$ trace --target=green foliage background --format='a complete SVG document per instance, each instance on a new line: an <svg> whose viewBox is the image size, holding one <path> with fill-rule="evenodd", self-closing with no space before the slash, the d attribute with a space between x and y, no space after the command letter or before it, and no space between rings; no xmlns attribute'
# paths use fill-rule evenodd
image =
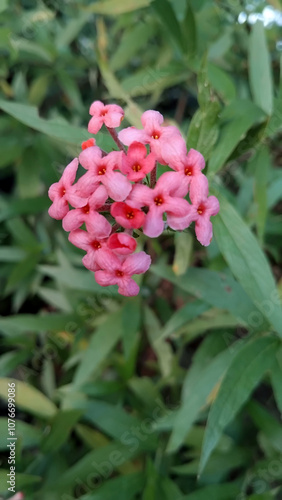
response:
<svg viewBox="0 0 282 500"><path fill-rule="evenodd" d="M0 496L10 498L7 489L7 382L17 378L17 490L23 491L27 500L105 500L115 498L122 500L266 500L282 498L282 348L281 269L282 215L281 133L282 129L281 42L281 1L237 0L108 0L93 2L86 0L0 1L0 109L0 238L1 283L0 432ZM126 110L125 125L139 125L142 110L158 109L187 136L188 146L200 150L206 158L211 191L219 197L222 211L214 219L215 238L207 250L199 245L190 229L180 234L170 232L148 243L140 235L139 242L153 257L154 265L143 279L140 297L125 300L114 289L101 289L81 263L82 252L70 245L60 223L48 218L48 185L57 181L65 165L80 152L80 143L87 138L88 107L94 99L120 103ZM264 27L262 22L240 22L264 11L276 14L276 21ZM100 132L97 143L105 149L114 147L110 138Z"/></svg>

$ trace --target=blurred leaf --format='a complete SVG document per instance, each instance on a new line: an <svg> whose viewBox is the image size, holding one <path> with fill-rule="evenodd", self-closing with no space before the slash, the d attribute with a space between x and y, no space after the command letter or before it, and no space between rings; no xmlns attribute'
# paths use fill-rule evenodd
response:
<svg viewBox="0 0 282 500"><path fill-rule="evenodd" d="M279 344L278 340L272 337L264 337L256 339L244 346L233 360L224 377L215 400L211 408L208 419L201 458L200 462L199 473L202 473L208 459L215 447L221 435L226 427L235 417L260 381L267 370L271 369L275 352Z"/></svg>
<svg viewBox="0 0 282 500"><path fill-rule="evenodd" d="M50 431L46 437L44 436L41 446L41 448L44 453L55 452L61 447L68 438L73 428L80 417L83 411L77 410L59 410L56 414L54 418L50 423Z"/></svg>
<svg viewBox="0 0 282 500"><path fill-rule="evenodd" d="M48 90L50 82L50 75L48 74L43 74L36 78L32 83L29 90L29 99L28 99L30 104L35 106L39 106L42 102L46 96L46 94Z"/></svg>
<svg viewBox="0 0 282 500"><path fill-rule="evenodd" d="M75 374L74 379L74 383L76 387L87 381L90 376L96 373L100 367L101 363L105 361L116 344L121 339L123 331L122 310L120 310L115 313L110 315L105 322L100 325L90 339L89 345Z"/></svg>
<svg viewBox="0 0 282 500"><path fill-rule="evenodd" d="M161 329L161 326L159 321L153 310L147 307L146 306L144 320L148 337L151 346L157 356L161 371L164 377L170 376L172 370L173 362L173 355L171 347L165 340L164 338L160 337L159 333Z"/></svg>
<svg viewBox="0 0 282 500"><path fill-rule="evenodd" d="M188 495L183 497L183 500L207 500L207 498L210 500L233 500L239 495L240 491L239 485L235 483L229 482L229 483L217 485L210 485L203 488L199 489Z"/></svg>
<svg viewBox="0 0 282 500"><path fill-rule="evenodd" d="M206 269L196 268L189 268L185 275L177 277L169 266L159 265L154 265L150 268L154 273L163 278L168 280L185 291L213 306L222 309L228 310L239 320L240 324L244 324L249 325L249 322L253 327L266 328L266 322L262 319L261 325L253 325L252 320L253 314L259 314L259 311L240 285L228 274L220 273Z"/></svg>
<svg viewBox="0 0 282 500"><path fill-rule="evenodd" d="M114 16L117 15L132 11L149 6L151 0L124 0L121 2L118 0L105 0L102 2L97 1L86 8L88 12L92 12L98 14L102 14Z"/></svg>
<svg viewBox="0 0 282 500"><path fill-rule="evenodd" d="M168 33L181 51L185 51L185 47L183 39L182 34L181 28L176 17L173 9L171 5L168 0L153 0L151 4L165 28L165 32Z"/></svg>
<svg viewBox="0 0 282 500"><path fill-rule="evenodd" d="M199 316L210 308L210 306L204 302L200 300L195 300L197 301L189 302L175 312L160 332L161 334L160 338L166 338L175 333L176 331L195 318Z"/></svg>
<svg viewBox="0 0 282 500"><path fill-rule="evenodd" d="M247 410L252 419L255 425L267 438L270 442L274 449L281 453L282 445L282 427L278 420L269 413L265 408L255 401L250 401L247 406Z"/></svg>
<svg viewBox="0 0 282 500"><path fill-rule="evenodd" d="M249 74L250 84L255 103L263 109L267 115L271 115L273 108L273 87L270 62L270 57L268 51L263 23L258 21L253 25L249 41Z"/></svg>
<svg viewBox="0 0 282 500"><path fill-rule="evenodd" d="M78 144L88 139L89 135L86 129L82 129L67 124L54 119L50 120L46 120L38 116L38 110L34 107L19 103L0 100L0 108L7 113L26 125L38 131L55 138L74 144Z"/></svg>
<svg viewBox="0 0 282 500"><path fill-rule="evenodd" d="M271 166L271 160L269 152L266 147L260 147L257 151L252 161L252 165L254 165L255 169L254 199L257 206L256 222L259 240L263 241L265 226L267 215L267 185L268 177Z"/></svg>
<svg viewBox="0 0 282 500"><path fill-rule="evenodd" d="M77 37L84 25L88 22L90 17L88 13L79 12L77 16L69 21L65 27L60 30L58 35L56 39L56 44L60 49L65 46L67 46L73 42Z"/></svg>
<svg viewBox="0 0 282 500"><path fill-rule="evenodd" d="M282 351L281 347L280 347L273 362L273 365L271 371L271 380L275 398L278 407L282 415Z"/></svg>
<svg viewBox="0 0 282 500"><path fill-rule="evenodd" d="M185 439L200 411L207 403L208 398L211 392L222 377L229 366L232 359L235 355L235 351L231 349L227 349L216 356L198 375L192 393L186 394L181 406L177 412L167 449L168 454L174 452L181 446Z"/></svg>
<svg viewBox="0 0 282 500"><path fill-rule="evenodd" d="M280 335L282 336L282 310L274 279L265 256L260 248L256 239L234 208L220 194L219 198L221 207L219 214L214 219L214 228L216 240L219 247L234 274L256 306L262 312L256 317L255 326L263 321L263 316L266 317Z"/></svg>
<svg viewBox="0 0 282 500"><path fill-rule="evenodd" d="M193 9L192 9L190 0L186 0L186 11L182 26L183 40L184 40L185 52L192 56L195 54L197 47L197 26L195 17Z"/></svg>
<svg viewBox="0 0 282 500"><path fill-rule="evenodd" d="M7 401L8 397L8 384L14 383L16 390L16 407L22 410L40 417L49 419L50 417L54 416L57 410L56 406L43 394L35 388L19 380L14 379L10 378L2 378L0 381L0 396Z"/></svg>
<svg viewBox="0 0 282 500"><path fill-rule="evenodd" d="M175 247L175 254L172 268L174 272L177 276L184 274L186 272L191 260L193 243L192 237L190 233L180 232L176 232L174 237Z"/></svg>
<svg viewBox="0 0 282 500"><path fill-rule="evenodd" d="M42 432L37 428L20 420L16 420L16 436L20 445L23 449L27 448L31 448L38 447L42 436ZM0 417L0 451L7 451L7 430L8 426L7 417Z"/></svg>
<svg viewBox="0 0 282 500"><path fill-rule="evenodd" d="M131 500L135 499L137 494L141 492L143 488L144 481L142 473L137 473L133 474L126 474L126 475L111 479L101 486L98 493L91 493L83 496L83 500L111 500L116 497L117 491L119 496L119 500Z"/></svg>
<svg viewBox="0 0 282 500"><path fill-rule="evenodd" d="M39 213L46 210L50 204L49 198L45 197L37 197L35 198L30 198L22 200L17 199L12 201L8 203L4 202L5 206L2 205L1 210L0 217L0 222L6 219L15 217L19 215L26 215ZM0 203L2 204L2 199Z"/></svg>
<svg viewBox="0 0 282 500"><path fill-rule="evenodd" d="M110 60L110 66L113 71L116 71L123 68L138 51L142 50L144 46L153 35L155 31L154 25L147 23L141 22L135 26L129 26L129 29L124 32L122 37L120 43L113 54Z"/></svg>
<svg viewBox="0 0 282 500"><path fill-rule="evenodd" d="M230 106L225 109L221 116L221 121L222 125L219 139L214 149L210 159L208 174L211 176L221 169L224 166L231 154L238 144L245 136L247 132L252 126L263 118L262 112L253 104L249 101L238 101L234 100ZM239 110L244 109L244 113L239 115Z"/></svg>

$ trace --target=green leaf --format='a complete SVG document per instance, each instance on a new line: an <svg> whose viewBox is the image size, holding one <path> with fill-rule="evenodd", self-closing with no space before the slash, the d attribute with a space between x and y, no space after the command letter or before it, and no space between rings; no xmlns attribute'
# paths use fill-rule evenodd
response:
<svg viewBox="0 0 282 500"><path fill-rule="evenodd" d="M9 332L13 331L18 333L31 332L36 332L52 330L64 330L68 328L68 325L74 322L79 323L79 316L72 314L52 314L40 314L36 315L28 314L22 314L6 317L0 317L0 330L9 335Z"/></svg>
<svg viewBox="0 0 282 500"><path fill-rule="evenodd" d="M10 218L13 218L19 215L25 215L41 213L41 212L46 211L50 204L50 200L46 197L37 197L35 198L30 198L21 200L17 199L13 200L8 203L7 204L5 200L5 206L1 208L0 218L0 222L1 222ZM2 206L2 198L1 200L1 204Z"/></svg>
<svg viewBox="0 0 282 500"><path fill-rule="evenodd" d="M215 400L209 414L200 463L199 472L201 474L209 458L225 428L235 417L261 380L267 370L271 369L276 351L279 345L279 341L272 337L262 337L254 340L243 347L232 362L224 377Z"/></svg>
<svg viewBox="0 0 282 500"><path fill-rule="evenodd" d="M16 395L15 399L16 403L16 407L23 410L40 417L49 419L49 418L54 416L57 411L56 406L43 394L35 388L21 381L15 379L9 378L2 378L0 381L0 396L7 401L8 397L8 390L9 384L14 383L15 385Z"/></svg>
<svg viewBox="0 0 282 500"><path fill-rule="evenodd" d="M192 258L193 239L191 234L186 232L176 232L174 237L175 247L175 254L172 269L176 275L182 275L186 272Z"/></svg>
<svg viewBox="0 0 282 500"><path fill-rule="evenodd" d="M38 447L39 444L42 437L42 433L41 430L21 420L16 420L15 427L16 425L16 436L20 445L23 449L30 448ZM7 451L7 434L8 424L7 417L0 417L0 451Z"/></svg>
<svg viewBox="0 0 282 500"><path fill-rule="evenodd" d="M282 337L282 310L279 296L270 267L264 254L258 244L257 240L236 211L221 194L219 198L221 208L219 213L214 219L214 230L217 243L231 270L260 312L259 316L253 310L248 322L251 325L257 326L263 321L263 317L267 318L269 322Z"/></svg>
<svg viewBox="0 0 282 500"><path fill-rule="evenodd" d="M192 392L186 394L181 406L176 415L173 425L172 433L168 443L167 452L170 453L175 452L181 446L199 413L203 407L208 404L208 399L210 394L223 375L230 364L232 358L235 354L234 350L227 349L216 356L208 366L204 367L198 375Z"/></svg>
<svg viewBox="0 0 282 500"><path fill-rule="evenodd" d="M239 495L240 491L239 485L235 483L229 482L230 483L222 484L210 485L195 491L186 496L184 496L182 500L233 500Z"/></svg>
<svg viewBox="0 0 282 500"><path fill-rule="evenodd" d="M255 124L262 120L265 117L260 109L248 100L240 101L234 100L224 111L221 116L221 123L222 125L219 139L212 153L209 164L208 175L211 176L217 172L224 166L231 154L235 149L238 144L245 136L248 130Z"/></svg>
<svg viewBox="0 0 282 500"><path fill-rule="evenodd" d="M11 102L0 100L0 109L12 116L22 123L36 130L52 137L58 139L74 144L78 144L88 139L89 137L87 130L72 126L55 119L47 120L39 117L37 108L16 102Z"/></svg>
<svg viewBox="0 0 282 500"><path fill-rule="evenodd" d="M276 355L271 371L271 380L274 394L277 405L282 415L282 348L280 347Z"/></svg>
<svg viewBox="0 0 282 500"><path fill-rule="evenodd" d="M271 160L268 148L264 147L260 147L257 151L254 157L251 162L255 169L254 199L257 206L256 219L256 223L258 234L259 240L263 241L265 226L267 215L267 185L268 177L271 165Z"/></svg>
<svg viewBox="0 0 282 500"><path fill-rule="evenodd" d="M185 47L182 35L181 27L179 24L174 11L171 5L168 0L154 0L151 4L153 8L157 14L163 25L167 34L169 34L180 50L183 52L185 51Z"/></svg>
<svg viewBox="0 0 282 500"><path fill-rule="evenodd" d="M50 423L49 432L46 437L44 436L41 446L41 448L44 453L55 452L61 447L68 438L74 426L77 422L82 414L82 410L59 410L56 414L54 418Z"/></svg>
<svg viewBox="0 0 282 500"><path fill-rule="evenodd" d="M114 52L110 60L110 66L113 71L116 71L124 67L136 53L143 49L144 45L147 44L149 39L153 36L155 31L155 27L153 24L149 24L141 22L134 26L130 26L128 30L126 30L121 39L120 43Z"/></svg>
<svg viewBox="0 0 282 500"><path fill-rule="evenodd" d="M206 269L196 268L189 268L186 274L182 276L176 276L170 267L158 264L154 265L150 268L154 273L163 278L168 280L185 291L200 299L214 307L230 311L239 320L240 324L244 324L254 326L252 321L253 315L259 314L259 311L240 285L228 274L220 273ZM267 324L265 320L259 325L255 325L261 328L265 328Z"/></svg>
<svg viewBox="0 0 282 500"><path fill-rule="evenodd" d="M98 327L96 331L92 336L88 347L76 372L74 378L74 383L76 387L86 382L91 375L95 374L100 367L101 363L106 360L112 350L116 344L121 338L123 333L122 310L119 311L109 316L107 320Z"/></svg>
<svg viewBox="0 0 282 500"><path fill-rule="evenodd" d="M183 38L185 46L185 52L191 56L192 56L196 53L197 45L197 25L195 15L193 9L192 9L190 0L187 0L186 5L186 10L185 17L182 24L182 28Z"/></svg>
<svg viewBox="0 0 282 500"><path fill-rule="evenodd" d="M252 29L249 41L249 74L250 84L254 100L255 103L264 110L267 115L271 115L273 110L273 86L271 68L270 58L267 46L264 27L262 22L257 21L252 28Z"/></svg>
<svg viewBox="0 0 282 500"><path fill-rule="evenodd" d="M133 474L126 474L122 476L108 480L99 488L99 492L95 493L95 492L88 494L82 497L82 500L112 500L116 497L118 491L118 496L120 500L131 500L135 499L137 494L141 493L144 484L143 473L138 472Z"/></svg>
<svg viewBox="0 0 282 500"><path fill-rule="evenodd" d="M193 302L189 302L181 308L174 313L166 324L163 328L160 333L159 338L166 338L168 337L184 326L189 323L194 319L202 314L210 308L209 305L200 300L197 300Z"/></svg>
<svg viewBox="0 0 282 500"><path fill-rule="evenodd" d="M146 307L145 312L144 321L146 329L150 344L155 353L156 353L162 374L165 377L170 375L172 371L173 363L173 353L170 345L160 335L161 325L156 315L152 309Z"/></svg>
<svg viewBox="0 0 282 500"><path fill-rule="evenodd" d="M113 16L133 11L149 6L151 0L124 0L121 2L118 0L107 0L102 2L100 1L94 3L87 7L87 12L92 12L97 14L101 14Z"/></svg>
<svg viewBox="0 0 282 500"><path fill-rule="evenodd" d="M256 427L264 434L271 444L274 449L280 454L282 447L282 427L278 420L268 412L265 408L255 401L250 401L247 406L247 410L253 421Z"/></svg>

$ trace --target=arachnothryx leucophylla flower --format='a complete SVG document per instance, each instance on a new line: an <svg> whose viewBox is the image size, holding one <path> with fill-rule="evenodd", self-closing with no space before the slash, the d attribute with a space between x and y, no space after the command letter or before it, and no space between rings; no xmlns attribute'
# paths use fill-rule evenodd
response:
<svg viewBox="0 0 282 500"><path fill-rule="evenodd" d="M158 111L150 110L143 113L141 120L143 128L127 127L117 134L116 127L120 126L125 113L121 107L113 104L105 105L99 101L95 101L90 108L91 117L88 128L89 132L96 134L104 124L120 149L106 153L96 145L95 139L91 138L82 144L82 153L66 167L60 180L49 188L49 197L53 203L49 209L50 216L58 220L63 220L63 228L69 232L69 241L86 252L82 262L87 269L94 272L96 281L102 286L117 285L119 293L126 296L133 296L139 294L139 287L131 276L144 273L150 268L151 258L143 251L135 253L137 244L134 230L142 230L147 237L154 238L161 235L166 226L179 232L185 229L194 221L196 236L201 245L208 246L212 238L212 226L210 218L219 212L219 202L215 196L209 196L208 180L202 171L206 164L201 153L191 148L187 153L186 144L179 130L174 126L163 126L163 117ZM161 174L157 180L157 164L168 166L171 170ZM85 173L75 182L77 171L79 164L85 169ZM109 220L108 213L116 222L112 225Z"/></svg>

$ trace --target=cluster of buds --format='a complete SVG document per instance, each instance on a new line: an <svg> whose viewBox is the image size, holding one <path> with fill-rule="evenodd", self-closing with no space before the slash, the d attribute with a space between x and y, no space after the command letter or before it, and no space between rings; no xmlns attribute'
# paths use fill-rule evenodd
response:
<svg viewBox="0 0 282 500"><path fill-rule="evenodd" d="M201 245L208 246L212 238L212 225L209 218L219 212L219 203L216 197L208 195L208 180L202 172L205 166L204 158L200 153L192 149L187 153L186 144L178 129L173 126L163 126L163 117L159 112L151 110L144 112L141 118L143 129L129 127L117 133L116 128L120 126L125 113L119 105L106 105L96 100L90 107L91 118L88 127L89 133L96 134L104 124L120 149L107 153L98 147L93 137L82 144L82 152L65 169L60 180L51 186L48 194L53 203L49 209L49 216L62 221L64 230L69 232L69 241L86 252L83 261L84 266L95 274L96 282L102 286L117 285L119 293L126 296L138 295L139 287L131 276L147 272L152 259L143 251L135 253L137 242L133 236L134 230L141 229L146 236L153 238L158 237L166 227L176 230L184 230L194 221L196 236ZM172 171L166 171L157 178L157 164L169 167ZM87 171L76 181L79 164ZM115 221L114 226L110 223L108 213ZM190 202L184 198L189 194Z"/></svg>

